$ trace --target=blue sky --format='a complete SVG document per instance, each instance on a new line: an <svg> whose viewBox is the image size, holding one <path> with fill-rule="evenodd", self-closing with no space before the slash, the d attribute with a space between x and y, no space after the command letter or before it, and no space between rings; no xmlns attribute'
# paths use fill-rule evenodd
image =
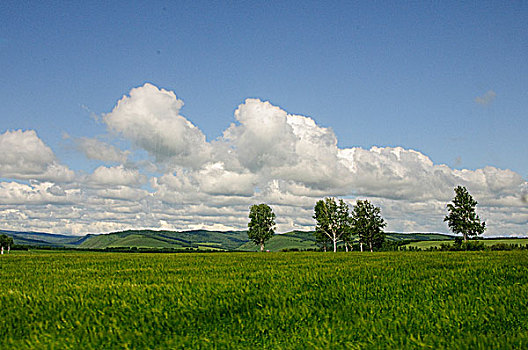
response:
<svg viewBox="0 0 528 350"><path fill-rule="evenodd" d="M102 116L112 111L118 101L132 89L148 83L175 93L185 104L180 113L201 130L209 142L219 138L231 123L238 123L233 112L248 98L258 98L292 114L308 116L320 126L332 128L340 148L400 147L420 152L437 165L445 164L451 169L475 170L490 166L515 172L525 180L528 176L528 148L526 138L528 127L528 3L519 1L443 2L396 3L392 2L237 1L227 2L195 1L139 2L135 1L87 2L45 2L3 1L0 5L0 133L10 130L35 130L44 144L50 146L60 163L76 172L90 173L104 163L83 157L71 145L78 138L97 138L117 147L141 151L141 147L125 137L115 138ZM4 175L4 179L21 179ZM353 189L349 194L362 193Z"/></svg>

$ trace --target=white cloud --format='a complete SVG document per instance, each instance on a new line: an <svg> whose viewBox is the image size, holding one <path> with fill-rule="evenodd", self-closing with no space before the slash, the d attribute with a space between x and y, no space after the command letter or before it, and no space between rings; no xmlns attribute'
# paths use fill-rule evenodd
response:
<svg viewBox="0 0 528 350"><path fill-rule="evenodd" d="M78 150L82 152L88 159L97 160L106 162L125 163L130 152L128 151L122 151L114 146L94 138L81 137L75 140L76 145Z"/></svg>
<svg viewBox="0 0 528 350"><path fill-rule="evenodd" d="M198 184L196 184L194 178L187 171L177 170L175 173L165 174L159 177L153 177L150 182L151 186L154 190L155 198L165 203L171 204L186 203L198 203L201 201L206 199L204 194L199 192Z"/></svg>
<svg viewBox="0 0 528 350"><path fill-rule="evenodd" d="M451 169L444 165L436 165L426 156L416 151L401 148L381 147L374 147L369 150L358 148L340 150L340 157L350 170L351 182L350 186L355 194L360 195L375 196L394 199L417 200L424 200L434 198L441 198L446 199L446 193L450 193L452 187L456 182Z"/></svg>
<svg viewBox="0 0 528 350"><path fill-rule="evenodd" d="M158 161L170 161L178 165L198 167L208 159L210 150L203 133L187 119L179 114L180 110L183 106L183 101L177 98L173 92L158 88L148 83L140 87L132 89L129 96L124 96L117 104L111 113L106 114L103 119L110 130L114 131L133 142L136 146L145 150Z"/></svg>
<svg viewBox="0 0 528 350"><path fill-rule="evenodd" d="M148 196L149 192L145 190L123 186L119 186L116 188L110 188L102 189L97 191L97 195L103 198L115 199L119 200L138 201Z"/></svg>
<svg viewBox="0 0 528 350"><path fill-rule="evenodd" d="M16 130L14 131L8 131L0 135L0 176L5 178L22 179L28 180L30 179L59 182L65 182L72 181L75 173L63 165L59 164L52 150L46 145L42 141L33 130L21 131L23 130Z"/></svg>
<svg viewBox="0 0 528 350"><path fill-rule="evenodd" d="M287 113L276 106L272 106L269 102L263 102L257 99L247 99L244 104L240 105L235 112L235 117L240 124L238 125L232 124L224 133L224 139L234 147L240 162L243 166L253 172L257 172L263 168L276 167L280 167L297 161L295 150L295 146L296 138L291 127L287 122Z"/></svg>
<svg viewBox="0 0 528 350"><path fill-rule="evenodd" d="M315 190L322 189L333 191L347 184L346 169L338 160L337 140L332 130L318 126L313 119L301 116L291 115L278 107L256 99L248 99L235 111L235 116L240 124L233 124L224 132L223 141L229 145L228 149L235 156L242 167L260 176L262 180L270 181L276 179L293 181Z"/></svg>
<svg viewBox="0 0 528 350"><path fill-rule="evenodd" d="M23 184L12 181L13 182L0 182L0 204L9 205L24 205L29 204L33 205L56 204L61 205L66 204L77 203L80 199L80 191L75 189L66 190L50 182L35 182L28 184Z"/></svg>
<svg viewBox="0 0 528 350"><path fill-rule="evenodd" d="M388 224L387 230L398 231L447 232L448 228L443 221L447 203L454 197L453 188L458 185L466 186L479 203L478 211L489 226L488 234L528 234L526 227L528 208L522 199L528 192L528 182L517 173L488 166L481 169L452 169L442 164L437 164L420 152L399 147L339 148L333 129L320 126L312 118L289 114L279 107L257 99L248 99L235 110L235 122L216 140L207 142L202 132L179 113L183 103L174 93L147 84L132 90L118 102L114 109L103 118L109 129L131 141L137 148L129 153L96 139L82 138L76 141L79 148L89 158L105 162L114 162L122 164L111 167L102 165L76 182L64 183L64 179L73 180L73 172L59 164L52 151L31 131L7 132L0 136L0 146L7 151L0 154L1 176L16 179L38 179L43 181L25 184L7 180L0 185L0 216L5 228L29 228L66 233L104 232L130 228L158 228L187 229L200 227L246 229L249 205L266 202L276 211L279 231L313 228L313 206L317 200L326 196L343 196L350 205L358 198L367 198L380 206ZM129 157L134 159L135 169L122 165Z"/></svg>
<svg viewBox="0 0 528 350"><path fill-rule="evenodd" d="M146 182L147 180L145 176L140 174L138 170L125 168L122 164L118 166L112 167L99 166L89 177L88 182L97 186L137 186L142 184Z"/></svg>
<svg viewBox="0 0 528 350"><path fill-rule="evenodd" d="M250 196L254 194L255 186L257 182L257 176L248 172L242 174L235 172L225 170L222 162L208 164L195 175L195 179L199 185L201 191L213 195L229 195Z"/></svg>

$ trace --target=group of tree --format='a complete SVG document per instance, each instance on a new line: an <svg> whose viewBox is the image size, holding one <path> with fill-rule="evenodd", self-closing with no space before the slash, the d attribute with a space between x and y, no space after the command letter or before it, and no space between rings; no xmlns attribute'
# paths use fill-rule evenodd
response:
<svg viewBox="0 0 528 350"><path fill-rule="evenodd" d="M326 251L330 244L333 248L333 252L337 251L338 243L343 242L346 250L353 247L352 243L357 239L359 241L361 252L365 246L370 252L383 246L385 239L385 234L383 230L386 224L382 217L380 208L375 206L367 200L357 200L351 211L347 203L342 199L337 200L334 198L328 197L319 201L315 204L313 217L316 221L315 234L316 241ZM486 228L485 222L481 221L475 210L477 203L464 186L456 186L453 202L447 205L448 214L444 219L452 231L457 234L462 234L464 241L471 237L482 234ZM269 205L263 203L250 206L248 229L248 237L264 251L265 242L269 240L275 233L275 214Z"/></svg>
<svg viewBox="0 0 528 350"><path fill-rule="evenodd" d="M334 252L337 251L337 243L342 240L347 244L350 243L350 238L352 230L349 209L348 205L341 199L337 204L334 198L326 198L323 200L319 200L314 207L314 215L313 217L316 221L315 237L317 242L326 249L328 242L332 242Z"/></svg>
<svg viewBox="0 0 528 350"><path fill-rule="evenodd" d="M335 198L328 197L317 202L314 208L314 218L316 222L315 236L318 243L326 250L328 243L332 243L333 251L337 252L337 246L340 241L344 242L346 252L357 236L362 250L364 245L371 251L382 246L385 239L385 235L383 229L386 224L384 220L381 216L380 208L376 207L367 200L357 200L350 213L350 207L341 199L336 202Z"/></svg>
<svg viewBox="0 0 528 350"><path fill-rule="evenodd" d="M336 202L335 198L328 197L317 202L314 208L314 218L316 222L316 229L314 234L317 242L326 250L328 243L333 244L333 249L335 253L339 242L344 242L346 250L350 247L357 236L361 247L366 246L371 251L382 246L385 239L384 228L386 224L381 216L380 208L374 206L367 200L358 200L350 213L350 207L341 199ZM250 207L248 230L248 236L255 244L260 246L260 251L264 250L265 242L275 234L275 215L271 207L266 204L258 204Z"/></svg>

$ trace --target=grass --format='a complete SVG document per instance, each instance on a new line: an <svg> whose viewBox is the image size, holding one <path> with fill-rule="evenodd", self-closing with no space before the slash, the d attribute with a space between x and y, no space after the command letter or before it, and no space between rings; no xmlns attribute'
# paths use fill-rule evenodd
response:
<svg viewBox="0 0 528 350"><path fill-rule="evenodd" d="M0 303L2 310L0 321L0 347L18 349L49 348L83 349L118 348L433 348L526 348L528 344L528 256L525 251L505 252L457 252L327 253L304 252L294 253L143 254L76 252L56 254L18 252L0 257Z"/></svg>

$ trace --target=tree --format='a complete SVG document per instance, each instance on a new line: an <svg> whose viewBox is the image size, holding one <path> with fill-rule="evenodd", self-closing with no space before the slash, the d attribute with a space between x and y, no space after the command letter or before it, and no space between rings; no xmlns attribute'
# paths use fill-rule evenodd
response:
<svg viewBox="0 0 528 350"><path fill-rule="evenodd" d="M317 231L314 232L315 241L316 239L316 244L322 247L322 248L325 253L328 249L328 247L331 242L330 238L325 234L324 233L324 232L315 230Z"/></svg>
<svg viewBox="0 0 528 350"><path fill-rule="evenodd" d="M357 234L359 237L360 244L364 244L369 247L371 252L372 252L374 248L381 248L385 239L385 235L383 229L386 225L383 218L381 216L380 208L373 205L367 200L357 200L352 210L351 228L353 233Z"/></svg>
<svg viewBox="0 0 528 350"><path fill-rule="evenodd" d="M444 222L448 221L448 225L454 234L463 234L464 241L467 241L468 236L476 236L483 233L486 228L485 222L481 222L480 218L476 213L475 208L478 203L473 198L465 187L461 186L457 186L454 190L455 192L455 196L452 202L447 205L449 213L444 219Z"/></svg>
<svg viewBox="0 0 528 350"><path fill-rule="evenodd" d="M273 236L275 232L275 215L270 207L266 204L259 204L257 205L252 205L250 208L248 228L248 236L255 244L260 245L260 250L263 251L265 242Z"/></svg>
<svg viewBox="0 0 528 350"><path fill-rule="evenodd" d="M316 240L324 242L327 237L333 244L333 251L337 252L337 242L350 234L350 218L348 206L341 198L337 204L334 198L326 198L323 200L319 200L314 207L314 215L313 217L316 221L316 227L315 234Z"/></svg>
<svg viewBox="0 0 528 350"><path fill-rule="evenodd" d="M0 235L0 247L1 247L8 250L9 251L11 246L13 245L13 238L4 234Z"/></svg>

